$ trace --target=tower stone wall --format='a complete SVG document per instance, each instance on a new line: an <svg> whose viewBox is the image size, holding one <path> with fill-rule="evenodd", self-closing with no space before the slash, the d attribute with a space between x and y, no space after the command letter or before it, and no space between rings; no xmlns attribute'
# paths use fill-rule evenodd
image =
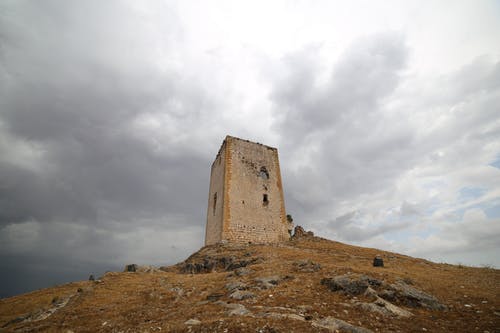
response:
<svg viewBox="0 0 500 333"><path fill-rule="evenodd" d="M289 230L292 226L287 222L277 149L257 143L233 137L227 135L211 168L210 186L208 204L205 244L210 245L224 240L237 243L272 243L284 241L289 238Z"/></svg>

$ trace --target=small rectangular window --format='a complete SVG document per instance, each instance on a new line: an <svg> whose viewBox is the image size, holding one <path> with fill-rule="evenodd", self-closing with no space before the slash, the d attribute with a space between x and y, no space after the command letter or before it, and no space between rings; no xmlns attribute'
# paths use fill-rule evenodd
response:
<svg viewBox="0 0 500 333"><path fill-rule="evenodd" d="M268 197L268 195L267 194L263 194L263 205L267 206L269 202Z"/></svg>

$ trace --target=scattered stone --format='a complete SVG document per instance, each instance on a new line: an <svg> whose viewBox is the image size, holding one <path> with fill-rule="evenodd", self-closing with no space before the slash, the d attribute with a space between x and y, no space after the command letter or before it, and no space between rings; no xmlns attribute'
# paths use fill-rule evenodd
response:
<svg viewBox="0 0 500 333"><path fill-rule="evenodd" d="M125 266L124 272L136 272L138 268L138 265L136 264L129 264Z"/></svg>
<svg viewBox="0 0 500 333"><path fill-rule="evenodd" d="M309 259L305 260L300 260L294 263L295 270L299 272L316 272L320 270L321 269L321 265L313 262Z"/></svg>
<svg viewBox="0 0 500 333"><path fill-rule="evenodd" d="M256 296L252 292L241 290L237 290L232 293L231 293L229 297L235 299L239 300L243 300L253 298Z"/></svg>
<svg viewBox="0 0 500 333"><path fill-rule="evenodd" d="M230 316L235 315L245 315L252 316L252 314L244 305L237 303L227 303L222 301L218 301L214 303L223 306L228 309L229 309L227 314Z"/></svg>
<svg viewBox="0 0 500 333"><path fill-rule="evenodd" d="M225 294L217 293L213 293L209 295L205 298L209 301L216 301L223 297L224 295Z"/></svg>
<svg viewBox="0 0 500 333"><path fill-rule="evenodd" d="M230 292L236 290L245 290L247 289L247 285L244 283L240 281L236 281L234 282L230 282L225 285L225 288Z"/></svg>
<svg viewBox="0 0 500 333"><path fill-rule="evenodd" d="M378 255L374 258L373 262L373 266L376 267L384 267L383 258L379 255Z"/></svg>
<svg viewBox="0 0 500 333"><path fill-rule="evenodd" d="M279 284L279 283L282 279L278 276L268 276L270 277L266 277L256 278L255 280L258 284L259 288L264 289L269 289L274 287Z"/></svg>
<svg viewBox="0 0 500 333"><path fill-rule="evenodd" d="M201 323L201 321L197 319L190 319L185 322L183 323L186 325L200 325Z"/></svg>
<svg viewBox="0 0 500 333"><path fill-rule="evenodd" d="M184 289L180 287L173 287L169 289L171 290L169 291L171 291L177 294L178 297L182 297L185 293Z"/></svg>
<svg viewBox="0 0 500 333"><path fill-rule="evenodd" d="M326 317L321 319L312 321L312 326L315 327L324 328L329 330L333 332L342 331L340 332L355 333L373 333L373 331L366 329L362 327L352 325L346 322L336 318L332 317Z"/></svg>
<svg viewBox="0 0 500 333"><path fill-rule="evenodd" d="M305 321L305 318L299 315L295 314L285 313L286 314L275 312L268 312L264 313L258 314L258 316L262 317L280 319L289 319L301 321Z"/></svg>

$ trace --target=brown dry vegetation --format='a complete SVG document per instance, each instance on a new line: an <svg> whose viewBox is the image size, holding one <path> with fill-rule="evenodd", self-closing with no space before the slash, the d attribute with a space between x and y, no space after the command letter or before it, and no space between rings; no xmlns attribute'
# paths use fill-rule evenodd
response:
<svg viewBox="0 0 500 333"><path fill-rule="evenodd" d="M277 245L220 245L205 247L189 258L190 263L208 256L223 256L237 258L263 258L248 266L253 272L239 277L232 271L219 271L201 274L180 274L180 265L149 273L107 273L101 280L72 283L0 300L0 332L329 332L325 329L311 325L314 321L326 317L334 317L355 325L377 332L500 332L500 271L489 268L475 268L435 263L398 254L352 246L315 237L308 237ZM353 306L357 302L369 301L365 295L354 296L332 291L320 283L322 278L348 274L361 273L388 283L403 279L419 289L434 296L449 309L436 310L403 307L414 315L409 318L384 316ZM245 282L255 298L240 300L230 298L225 284L236 281ZM255 278L279 275L283 280L271 289L258 288ZM230 315L222 302L243 304L250 313L246 315ZM314 272L301 272L295 264L300 260L310 260L321 265L321 269ZM373 257L378 254L383 256L385 267L372 267ZM194 325L184 324L188 319L198 319L202 324ZM50 316L42 315L55 308Z"/></svg>

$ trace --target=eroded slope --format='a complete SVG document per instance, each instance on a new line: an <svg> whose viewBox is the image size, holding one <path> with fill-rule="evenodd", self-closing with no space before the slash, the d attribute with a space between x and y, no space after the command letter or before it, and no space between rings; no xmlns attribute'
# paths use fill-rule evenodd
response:
<svg viewBox="0 0 500 333"><path fill-rule="evenodd" d="M30 332L46 331L75 332L326 332L335 330L349 332L421 332L425 330L435 332L498 332L500 325L500 272L495 269L466 267L434 263L424 260L378 250L351 246L315 237L304 237L279 245L217 245L203 248L182 263L159 270L149 269L143 272L108 273L98 281L79 282L0 300L0 325L3 331ZM372 267L372 261L376 254L382 255L385 267Z"/></svg>

